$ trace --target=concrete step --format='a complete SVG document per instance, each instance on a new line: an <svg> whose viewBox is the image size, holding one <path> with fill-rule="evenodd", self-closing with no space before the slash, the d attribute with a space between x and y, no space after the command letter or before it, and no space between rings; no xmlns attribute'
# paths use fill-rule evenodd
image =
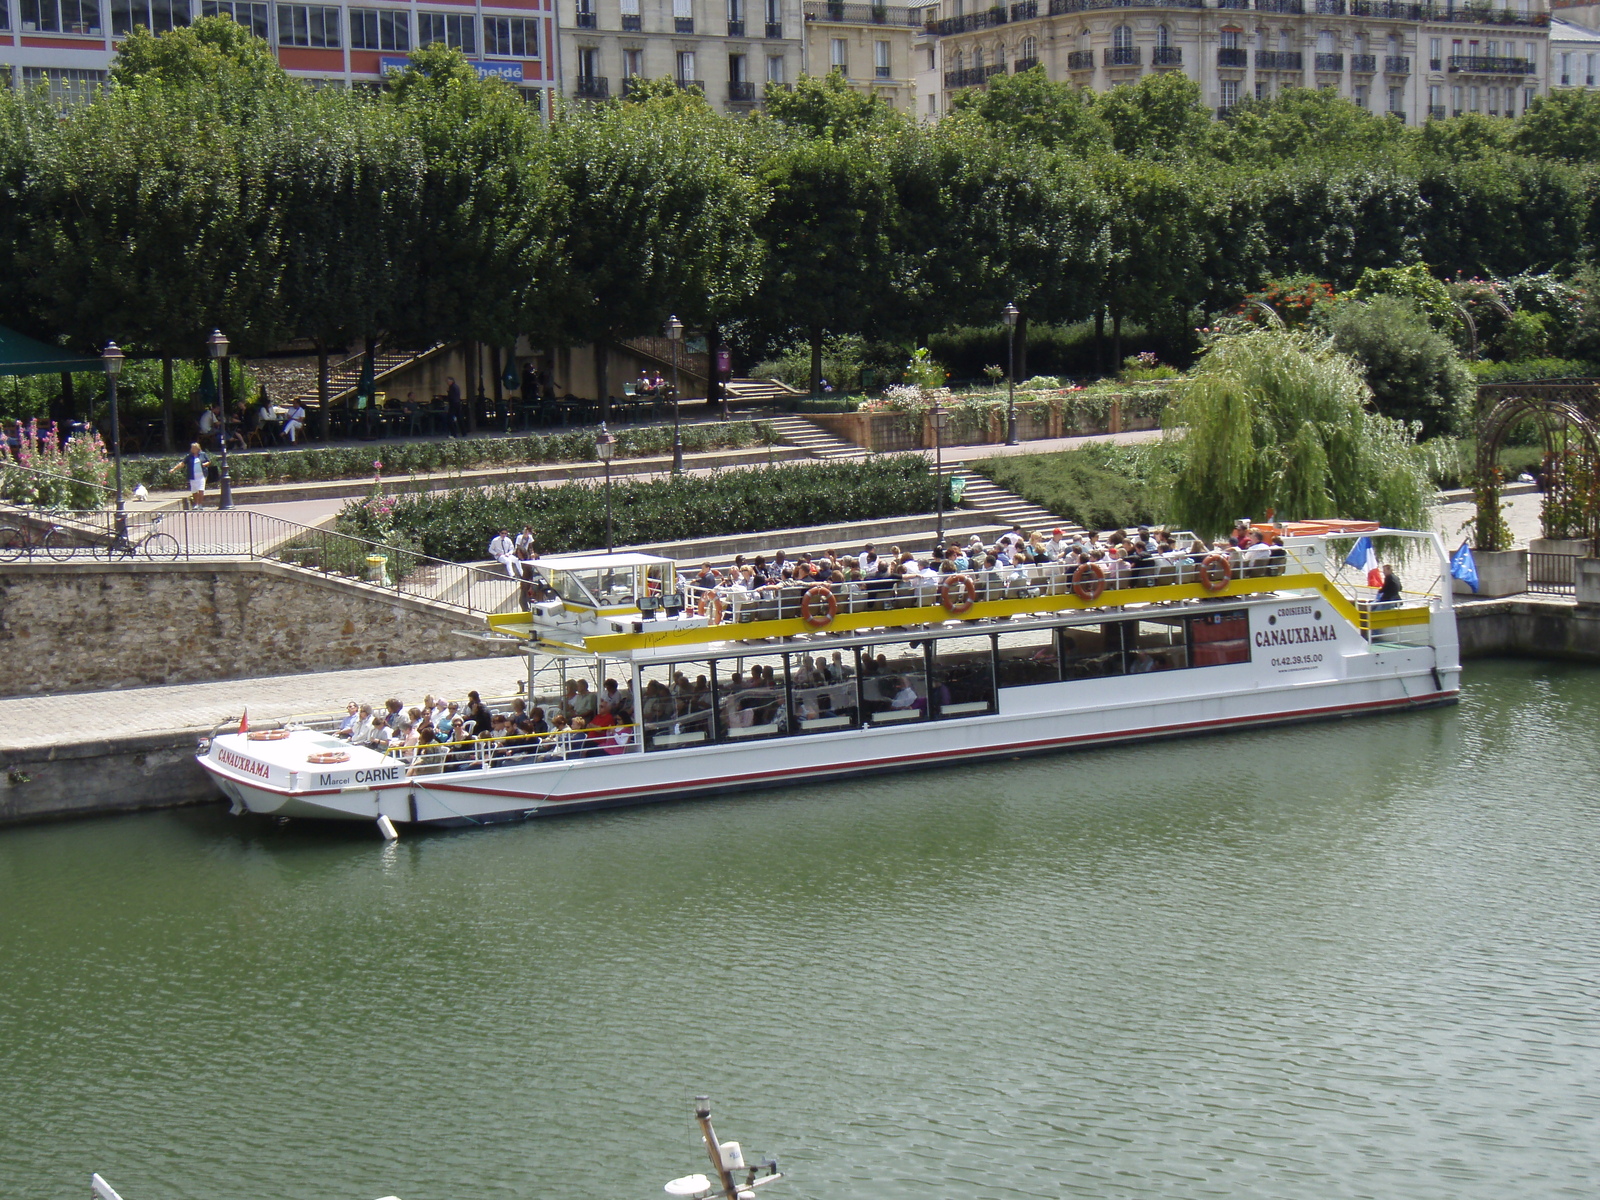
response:
<svg viewBox="0 0 1600 1200"><path fill-rule="evenodd" d="M792 415L782 415L769 418L769 422L778 433L781 440L821 459L857 459L867 457L870 453L861 447L834 436L803 417Z"/></svg>

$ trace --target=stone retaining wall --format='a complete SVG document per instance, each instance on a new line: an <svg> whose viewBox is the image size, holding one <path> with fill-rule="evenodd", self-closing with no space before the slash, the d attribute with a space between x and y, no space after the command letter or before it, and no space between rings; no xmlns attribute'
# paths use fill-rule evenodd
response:
<svg viewBox="0 0 1600 1200"><path fill-rule="evenodd" d="M453 631L483 628L479 619L428 602L277 562L240 560L202 563L20 563L0 568L0 694L56 693L444 661L495 654L496 646L460 637Z"/></svg>
<svg viewBox="0 0 1600 1200"><path fill-rule="evenodd" d="M199 733L176 732L89 742L74 742L46 748L0 750L0 825L215 802L220 802L220 793L214 781L199 766L194 757Z"/></svg>

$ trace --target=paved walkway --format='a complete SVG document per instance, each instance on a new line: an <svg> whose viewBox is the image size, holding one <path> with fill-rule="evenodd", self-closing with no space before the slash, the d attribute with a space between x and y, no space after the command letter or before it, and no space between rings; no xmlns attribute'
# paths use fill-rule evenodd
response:
<svg viewBox="0 0 1600 1200"><path fill-rule="evenodd" d="M0 751L40 747L85 739L67 731L93 731L91 740L192 731L197 735L210 732L220 721L236 722L247 705L252 724L343 711L350 699L379 706L392 696L409 705L419 703L426 692L464 702L468 690L478 690L486 701L512 695L527 673L525 658L512 656L361 670L346 670L209 683L198 683L60 695L0 698Z"/></svg>
<svg viewBox="0 0 1600 1200"><path fill-rule="evenodd" d="M1516 548L1526 547L1531 539L1542 536L1541 508L1543 497L1538 491L1504 496L1505 515L1512 532L1512 546ZM1440 533L1448 549L1455 550L1466 536L1462 526L1476 516L1476 506L1471 500L1438 504L1433 510L1433 528Z"/></svg>

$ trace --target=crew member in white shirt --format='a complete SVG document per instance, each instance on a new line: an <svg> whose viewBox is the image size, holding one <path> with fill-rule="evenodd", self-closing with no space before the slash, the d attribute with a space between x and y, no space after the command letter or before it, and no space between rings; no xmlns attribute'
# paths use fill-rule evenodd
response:
<svg viewBox="0 0 1600 1200"><path fill-rule="evenodd" d="M519 574L515 557L516 546L507 529L503 529L489 542L488 551L490 557L500 562L505 569L509 578L518 578Z"/></svg>

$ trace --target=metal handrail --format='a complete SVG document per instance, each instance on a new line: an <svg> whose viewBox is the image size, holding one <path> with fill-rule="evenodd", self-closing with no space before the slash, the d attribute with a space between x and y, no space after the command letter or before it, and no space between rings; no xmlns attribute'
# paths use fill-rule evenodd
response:
<svg viewBox="0 0 1600 1200"><path fill-rule="evenodd" d="M87 480L39 468L26 466L7 457L4 453L0 453L0 474L10 470L15 470L60 480L70 484L85 486L109 495L114 494L114 488Z"/></svg>

